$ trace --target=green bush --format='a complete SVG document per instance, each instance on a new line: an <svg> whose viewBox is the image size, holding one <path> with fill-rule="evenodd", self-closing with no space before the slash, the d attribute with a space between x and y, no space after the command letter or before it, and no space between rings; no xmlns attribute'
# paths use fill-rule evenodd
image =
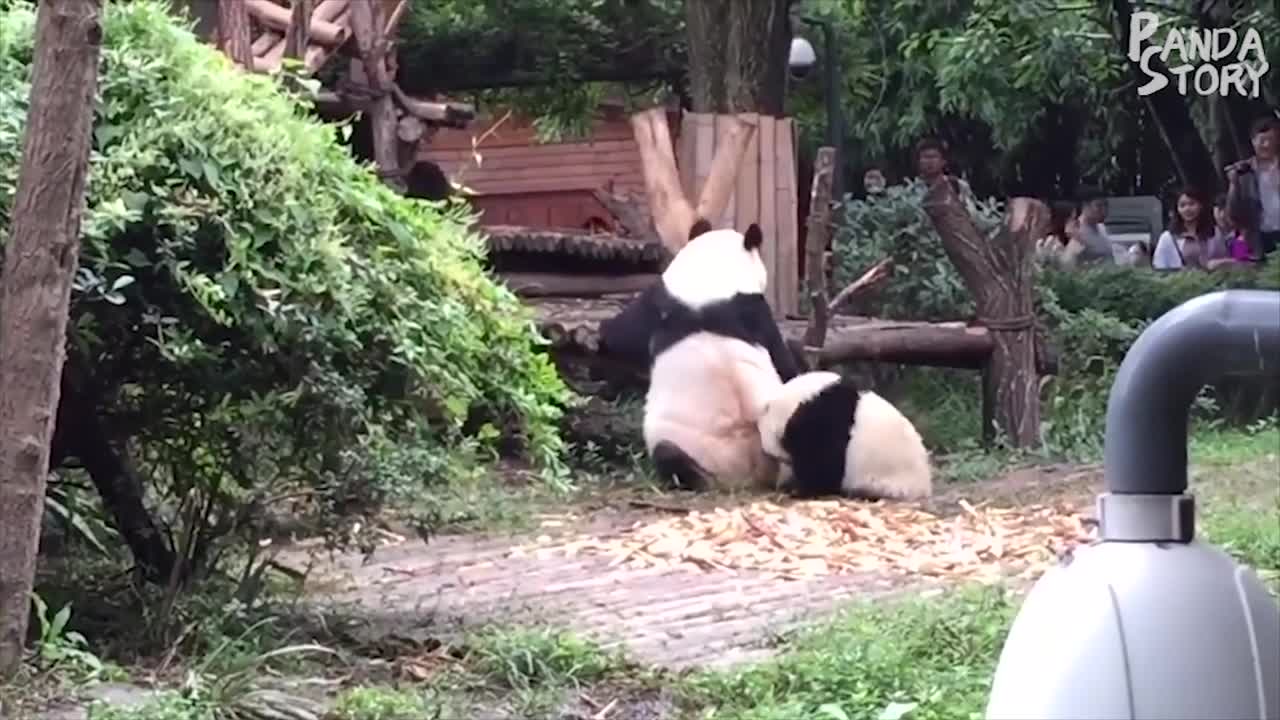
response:
<svg viewBox="0 0 1280 720"><path fill-rule="evenodd" d="M74 288L68 363L90 389L118 444L127 442L161 505L173 512L191 499L206 507L201 528L226 527L238 506L290 489L309 488L319 507L333 509L412 495L469 467L503 438L514 439L551 477L564 478L557 422L569 394L544 352L530 317L513 294L487 277L482 268L484 245L461 208L403 198L384 185L339 142L338 129L308 117L302 101L284 92L275 78L241 72L155 0L108 4L80 267ZM7 236L28 105L34 21L32 6L16 4L0 13L0 231Z"/></svg>

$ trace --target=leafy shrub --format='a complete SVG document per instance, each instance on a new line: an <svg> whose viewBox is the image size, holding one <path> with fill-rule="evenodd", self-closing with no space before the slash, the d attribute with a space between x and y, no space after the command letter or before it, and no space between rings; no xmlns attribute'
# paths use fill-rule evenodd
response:
<svg viewBox="0 0 1280 720"><path fill-rule="evenodd" d="M845 286L883 258L893 258L893 277L866 308L871 314L903 320L941 321L970 317L974 311L973 302L958 272L946 254L941 239L922 206L925 189L923 182L913 179L901 185L889 186L881 196L872 199L848 201L841 209L842 219L833 242L834 266L833 278L837 288ZM981 233L990 233L996 230L1003 217L1000 203L994 200L969 202L969 211Z"/></svg>
<svg viewBox="0 0 1280 720"><path fill-rule="evenodd" d="M202 43L156 0L108 5L79 273L74 287L68 365L107 422L114 446L126 443L164 508L176 516L189 509L202 534L237 526L238 509L302 487L318 508L336 510L419 493L425 482L446 479L511 437L552 477L564 477L557 423L568 393L545 354L527 313L515 297L482 272L484 246L461 208L403 198L384 185L339 142L335 129L306 116L302 101L283 92L273 78L240 72L218 51ZM0 231L7 235L28 104L34 23L32 6L18 4L0 13Z"/></svg>

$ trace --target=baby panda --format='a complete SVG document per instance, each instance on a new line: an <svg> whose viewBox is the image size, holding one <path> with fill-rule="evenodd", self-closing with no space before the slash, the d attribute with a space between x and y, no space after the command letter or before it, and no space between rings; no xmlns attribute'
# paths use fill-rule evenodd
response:
<svg viewBox="0 0 1280 720"><path fill-rule="evenodd" d="M876 393L859 389L854 383L831 371L801 373L783 384L767 401L758 421L764 452L780 462L780 485L794 496L805 498L834 495L866 499L917 500L932 494L931 471L928 453L915 427L897 408Z"/></svg>
<svg viewBox="0 0 1280 720"><path fill-rule="evenodd" d="M659 476L672 485L693 490L771 488L776 484L778 465L762 450L757 421L765 400L799 372L795 359L784 340L764 295L768 275L760 253L763 237L760 227L752 223L743 234L733 229L712 230L706 220L699 220L690 231L690 242L676 254L657 283L600 328L602 351L634 356L643 350L649 361L649 385L645 401L643 431L645 445Z"/></svg>

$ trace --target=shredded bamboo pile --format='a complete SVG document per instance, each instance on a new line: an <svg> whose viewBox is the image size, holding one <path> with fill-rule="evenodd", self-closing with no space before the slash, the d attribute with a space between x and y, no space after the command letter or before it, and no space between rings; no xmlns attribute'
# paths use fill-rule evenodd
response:
<svg viewBox="0 0 1280 720"><path fill-rule="evenodd" d="M983 508L961 501L962 513L944 518L909 505L829 500L797 502L782 506L766 501L742 507L690 513L657 521L641 521L617 537L575 539L557 548L570 555L583 552L613 555L612 567L622 565L634 568L692 565L708 571L760 570L788 580L886 570L948 579L990 582L1012 577L1033 578L1074 547L1093 540L1092 523L1071 507L1036 505L1013 508Z"/></svg>

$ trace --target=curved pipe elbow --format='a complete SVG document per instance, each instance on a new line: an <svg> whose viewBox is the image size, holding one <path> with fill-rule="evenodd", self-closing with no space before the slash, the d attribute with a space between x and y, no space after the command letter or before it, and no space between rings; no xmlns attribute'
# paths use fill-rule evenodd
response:
<svg viewBox="0 0 1280 720"><path fill-rule="evenodd" d="M1228 375L1276 374L1280 369L1280 291L1232 290L1212 293L1189 300L1157 319L1142 333L1126 355L1111 389L1107 411L1104 455L1106 491L1117 494L1180 495L1187 489L1187 429L1191 404L1203 386Z"/></svg>

